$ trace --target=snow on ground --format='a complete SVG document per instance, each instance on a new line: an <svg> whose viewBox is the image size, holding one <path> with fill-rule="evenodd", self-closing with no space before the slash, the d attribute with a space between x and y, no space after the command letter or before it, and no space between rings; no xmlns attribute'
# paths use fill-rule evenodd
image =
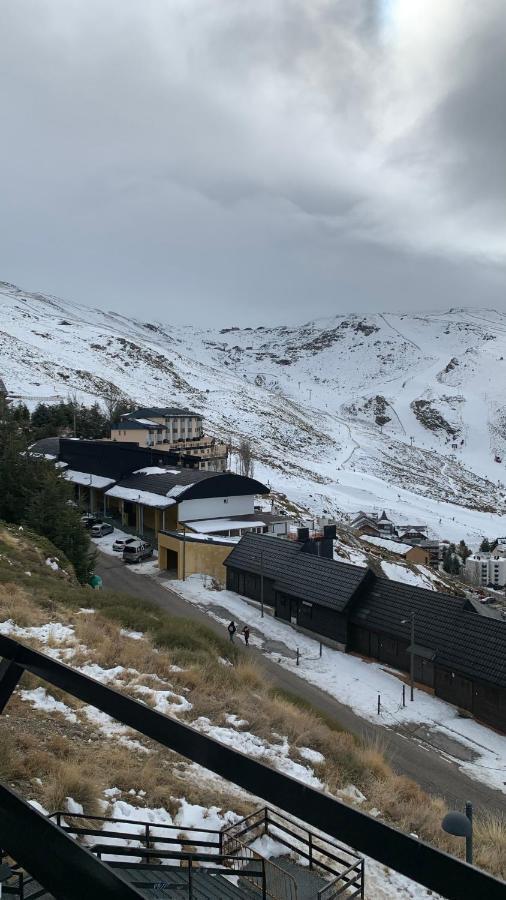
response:
<svg viewBox="0 0 506 900"><path fill-rule="evenodd" d="M425 725L433 732L438 732L477 755L473 761L464 761L452 756L448 750L445 755L470 776L506 793L506 738L471 719L459 718L456 708L422 690L415 689L415 701L402 706L402 676L378 663L365 661L358 657L325 647L319 658L319 642L299 632L269 614L262 619L258 607L234 593L226 590L218 592L206 588L204 576L192 576L184 582L176 581L165 582L166 586L202 608L225 628L232 617L240 626L246 622L251 630L250 642L285 668L320 688L365 718L388 727L410 729L413 740L417 740L416 732L419 725ZM281 647L274 652L264 649L265 641L277 641ZM298 647L300 652L300 667L296 666L295 654ZM381 715L377 714L378 693L381 697Z"/></svg>
<svg viewBox="0 0 506 900"><path fill-rule="evenodd" d="M381 567L384 573L389 579L429 590L438 590L432 580L417 570L394 563L389 562L382 560Z"/></svg>
<svg viewBox="0 0 506 900"><path fill-rule="evenodd" d="M294 761L289 756L290 746L285 736L280 738L279 742L272 744L249 732L243 731L239 732L233 728L227 728L213 725L207 717L200 717L191 723L193 727L222 743L252 758L258 759L262 762L266 762L286 774L316 789L323 789L324 785L315 775L313 770Z"/></svg>
<svg viewBox="0 0 506 900"><path fill-rule="evenodd" d="M30 703L34 709L40 710L51 713L57 712L63 715L70 723L77 723L77 716L68 706L47 693L46 689L41 687L31 690L21 690L20 695L22 699Z"/></svg>
<svg viewBox="0 0 506 900"><path fill-rule="evenodd" d="M21 627L15 624L12 619L10 619L0 623L0 634L7 636L13 636L17 638L34 638L44 644L51 642L63 642L74 639L74 628L60 623L49 623L41 626Z"/></svg>
<svg viewBox="0 0 506 900"><path fill-rule="evenodd" d="M190 711L192 708L192 704L182 696L170 690L154 690L144 685L135 685L135 691L140 694L148 696L152 701L153 707L158 711L167 715L177 715L178 713Z"/></svg>
<svg viewBox="0 0 506 900"><path fill-rule="evenodd" d="M404 524L414 519L426 522L434 535L475 543L484 534L494 537L505 530L505 479L506 440L504 390L506 373L506 320L503 314L480 310L455 310L438 314L348 314L286 327L206 330L162 324L147 328L145 323L1 284L0 347L8 389L19 394L65 393L70 382L79 400L87 402L103 394L104 379L123 395L147 404L160 404L160 372L169 367L174 402L191 407L206 417L206 430L218 438L231 434L252 437L257 476L295 503L313 512L344 516L360 509L370 511L384 508ZM421 414L420 402L429 418Z"/></svg>

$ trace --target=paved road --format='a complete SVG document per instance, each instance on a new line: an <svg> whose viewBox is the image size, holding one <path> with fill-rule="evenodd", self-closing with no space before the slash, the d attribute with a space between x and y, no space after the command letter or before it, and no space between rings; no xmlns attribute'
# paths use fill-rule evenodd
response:
<svg viewBox="0 0 506 900"><path fill-rule="evenodd" d="M456 765L440 756L429 744L423 745L401 734L363 719L337 700L264 656L260 650L250 646L248 653L264 671L274 688L279 688L301 697L315 708L338 722L341 727L357 735L378 738L381 744L387 744L387 754L394 769L399 773L410 777L429 793L444 797L450 805L461 807L466 800L473 802L476 810L494 810L506 814L506 798L504 794L470 778L458 769ZM204 612L175 593L161 586L156 577L136 575L119 559L99 553L96 570L103 580L105 587L120 591L152 601L172 615L187 618L202 623L221 636L225 636L224 628Z"/></svg>

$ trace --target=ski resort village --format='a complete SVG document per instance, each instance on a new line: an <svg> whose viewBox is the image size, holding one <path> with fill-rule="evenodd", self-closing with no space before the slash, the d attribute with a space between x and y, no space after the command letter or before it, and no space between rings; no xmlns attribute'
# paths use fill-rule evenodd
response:
<svg viewBox="0 0 506 900"><path fill-rule="evenodd" d="M1 884L5 894L23 898L157 897L298 900L505 897L506 862L506 495L505 316L489 311L453 310L444 315L351 316L287 327L201 331L100 312L2 283L0 308L0 732Z"/></svg>

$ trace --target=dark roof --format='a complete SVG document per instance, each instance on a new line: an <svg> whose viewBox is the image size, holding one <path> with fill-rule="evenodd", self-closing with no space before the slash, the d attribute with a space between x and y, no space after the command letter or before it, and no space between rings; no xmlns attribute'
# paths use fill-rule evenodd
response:
<svg viewBox="0 0 506 900"><path fill-rule="evenodd" d="M506 688L506 620L499 620L481 616L465 608L453 624L449 638L437 652L436 662L471 678L492 683Z"/></svg>
<svg viewBox="0 0 506 900"><path fill-rule="evenodd" d="M45 454L58 457L60 452L60 437L46 437L35 442L29 447L29 451L34 454Z"/></svg>
<svg viewBox="0 0 506 900"><path fill-rule="evenodd" d="M166 466L180 469L182 464L178 454L156 448L140 447L137 443L129 442L78 440L62 439L60 441L60 459L68 464L71 469L108 477L116 481L122 478L127 477L134 471L149 466ZM187 464L192 462L192 458L185 455L184 460Z"/></svg>
<svg viewBox="0 0 506 900"><path fill-rule="evenodd" d="M145 408L139 408L124 415L124 419L131 419L140 417L159 416L157 417L168 416L196 416L202 418L201 414L186 408L168 407L149 407Z"/></svg>
<svg viewBox="0 0 506 900"><path fill-rule="evenodd" d="M242 538L240 542L235 545L231 553L224 562L225 566L230 566L250 572L259 574L261 569L260 558L260 551L262 554L262 563L264 576L276 579L281 572L285 572L289 566L293 565L300 554L303 544L268 535L264 535L248 532Z"/></svg>
<svg viewBox="0 0 506 900"><path fill-rule="evenodd" d="M456 620L464 608L465 599L393 581L383 577L377 577L373 585L356 603L350 618L353 623L400 638L410 640L411 612L415 612L415 642L437 650L449 636Z"/></svg>
<svg viewBox="0 0 506 900"><path fill-rule="evenodd" d="M256 480L235 474L191 469L179 469L176 464L173 470L162 474L131 474L118 481L119 486L139 491L145 491L163 496L167 496L172 489L180 487L184 489L174 493L174 499L191 499L263 494L268 493L269 489L264 485Z"/></svg>
<svg viewBox="0 0 506 900"><path fill-rule="evenodd" d="M364 581L368 573L368 569L346 564L303 552L303 544L297 542L287 541L272 536L247 533L232 551L224 564L258 574L260 570L260 552L262 553L263 571L265 576L273 578L275 590L330 608L342 612Z"/></svg>

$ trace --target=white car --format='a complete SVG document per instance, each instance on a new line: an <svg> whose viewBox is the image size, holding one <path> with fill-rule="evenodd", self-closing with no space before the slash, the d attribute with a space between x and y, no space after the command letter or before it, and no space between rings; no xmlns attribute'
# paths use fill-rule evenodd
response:
<svg viewBox="0 0 506 900"><path fill-rule="evenodd" d="M122 553L126 545L135 541L136 539L133 537L129 537L127 538L116 538L112 546L113 551Z"/></svg>

